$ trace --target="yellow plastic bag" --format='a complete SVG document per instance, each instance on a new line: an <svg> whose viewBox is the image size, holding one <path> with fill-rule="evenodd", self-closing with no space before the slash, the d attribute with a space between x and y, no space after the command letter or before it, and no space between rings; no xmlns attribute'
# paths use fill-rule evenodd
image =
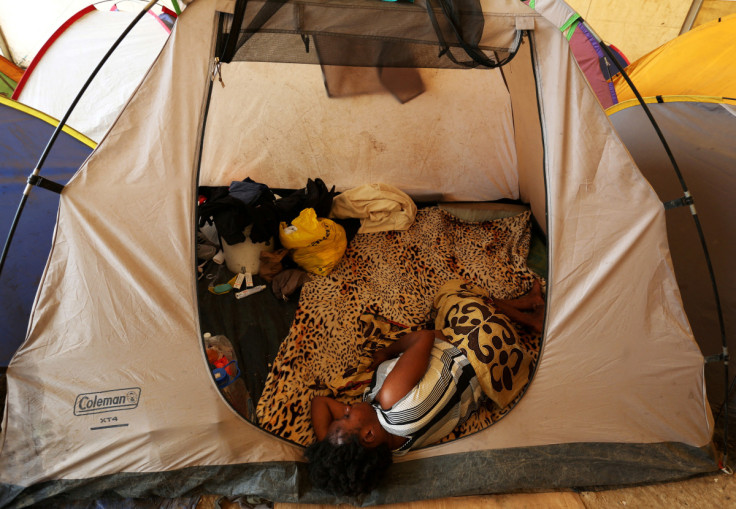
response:
<svg viewBox="0 0 736 509"><path fill-rule="evenodd" d="M298 217L293 220L290 227L284 222L280 222L279 237L283 246L291 250L293 260L306 271L319 275L328 275L340 261L347 247L347 238L343 227L330 219L318 218L314 209L308 208L302 211Z"/></svg>

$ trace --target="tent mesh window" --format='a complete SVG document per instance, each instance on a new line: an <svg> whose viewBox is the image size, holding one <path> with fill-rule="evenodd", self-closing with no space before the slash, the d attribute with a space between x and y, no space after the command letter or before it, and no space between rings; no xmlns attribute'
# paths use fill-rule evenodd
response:
<svg viewBox="0 0 736 509"><path fill-rule="evenodd" d="M478 0L418 0L414 3L373 0L281 1L239 1L234 16L229 16L221 29L220 46L225 49L221 60L318 64L336 66L426 68L492 68L501 66L513 57L519 44L514 18L483 13ZM237 42L228 40L232 21L239 28ZM494 16L494 23L485 23L489 16ZM498 19L504 20L499 29Z"/></svg>

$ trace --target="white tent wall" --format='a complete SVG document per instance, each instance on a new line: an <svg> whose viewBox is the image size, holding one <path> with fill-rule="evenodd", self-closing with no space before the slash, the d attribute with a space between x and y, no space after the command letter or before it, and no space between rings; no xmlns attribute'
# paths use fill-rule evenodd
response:
<svg viewBox="0 0 736 509"><path fill-rule="evenodd" d="M517 57L503 68L504 79L509 90L514 91L509 95L512 104L515 147L524 147L524 150L516 150L517 157L520 200L529 204L538 224L546 235L547 225L546 180L544 174L544 151L540 113L537 97L537 86L533 64L531 56L531 44L527 42L520 47Z"/></svg>
<svg viewBox="0 0 736 509"><path fill-rule="evenodd" d="M97 66L118 38L136 17L135 13L97 10L90 6L87 13L80 11L69 25L48 46L46 50L35 57L14 95L15 100L58 118L63 118L72 103ZM101 68L73 110L67 122L71 126L97 142L101 140L155 59L169 35L169 29L155 16L147 15L142 17Z"/></svg>
<svg viewBox="0 0 736 509"><path fill-rule="evenodd" d="M697 446L709 444L713 427L703 379L703 360L684 313L667 244L663 206L649 184L639 172L596 102L589 86L553 25L538 17L534 32L534 46L546 142L544 147L548 204L549 290L544 350L535 377L521 402L504 419L480 434L485 447L497 448L572 442L681 442ZM480 446L472 437L435 448L455 452L475 450ZM534 126L535 108L515 109L515 123ZM527 62L515 59L509 64L511 76ZM530 178L530 189L540 185L539 179ZM509 80L512 100L515 94L514 82ZM521 158L526 146L516 146Z"/></svg>
<svg viewBox="0 0 736 509"><path fill-rule="evenodd" d="M301 189L309 178L316 176L340 190L350 189L366 182L384 182L418 195L440 192L444 201L517 199L519 193L515 147L511 136L493 134L512 132L511 105L499 71L473 70L465 72L443 69L424 69L420 72L427 91L403 105L390 94L337 98L327 97L320 66L299 64L234 63L222 66L222 77L226 86L214 86L207 125L229 125L235 134L234 149L222 150L222 134L216 129L206 129L200 182L204 185L227 185L246 176L275 188ZM250 100L240 108L232 108L246 96ZM460 144L458 133L464 133Z"/></svg>
<svg viewBox="0 0 736 509"><path fill-rule="evenodd" d="M6 39L11 53L16 64L23 68L28 67L35 55L52 34L72 15L82 9L94 3L102 10L109 9L115 6L121 11L132 12L139 12L147 3L143 0L105 0L94 2L90 0L24 0L20 2L13 0L0 0L0 27ZM158 0L157 5L153 7L151 12L160 14L162 5L174 12L174 4L169 0ZM186 1L178 1L180 9L185 8Z"/></svg>
<svg viewBox="0 0 736 509"><path fill-rule="evenodd" d="M0 504L14 499L17 505L73 487L116 481L115 493L140 495L145 488L120 481L119 473L178 473L177 483L152 475L172 493L181 495L202 486L227 494L252 493L278 500L336 501L307 487L298 469L302 450L257 428L231 410L219 394L208 372L200 338L194 268L195 191L198 157L216 23L215 0L197 0L186 9L160 57L107 136L63 192L53 250L38 295L27 339L7 368L8 392L0 457ZM533 133L541 115L544 142L523 143L524 134L510 132L508 120L494 121L486 138L503 137L500 162L523 161L517 190L504 172L503 191L529 197L536 211L546 210L550 269L545 341L536 375L519 405L493 427L459 440L409 453L399 461L389 484L360 503L383 503L471 493L673 479L716 468L708 452L713 427L704 391L702 359L684 314L668 251L662 205L614 133L557 27L511 0L484 3L498 12L534 18L533 45L524 41L532 61L513 60L509 69L512 102L537 100L529 86L513 87L513 82L536 80L540 106L511 110L519 130ZM207 137L220 133L219 150L207 154L212 173L239 159L228 151L241 143L240 133L207 117ZM103 391L126 398L128 407L113 413L89 413L80 400L104 396ZM224 75L226 89L248 81L236 76L234 63ZM56 480L37 495L23 489L39 482ZM203 173L203 178L222 183L232 176ZM251 469L235 477L236 470L201 470L228 466ZM534 469L519 469L520 456L529 457ZM341 182L345 187L359 182L350 176ZM488 100L504 95L483 91ZM544 160L544 175L533 163ZM303 186L303 174L290 181ZM310 78L323 94L322 82ZM441 474L443 483L428 481Z"/></svg>

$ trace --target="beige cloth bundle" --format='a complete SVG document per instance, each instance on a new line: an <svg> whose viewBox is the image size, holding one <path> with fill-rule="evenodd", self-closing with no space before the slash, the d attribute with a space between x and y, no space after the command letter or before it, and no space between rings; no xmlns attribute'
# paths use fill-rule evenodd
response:
<svg viewBox="0 0 736 509"><path fill-rule="evenodd" d="M394 230L405 231L412 225L415 219L417 208L412 199L405 193L399 189L390 185L381 183L374 183L356 187L340 194L334 198L330 217L341 218L361 218L361 226L357 233L370 233Z"/></svg>

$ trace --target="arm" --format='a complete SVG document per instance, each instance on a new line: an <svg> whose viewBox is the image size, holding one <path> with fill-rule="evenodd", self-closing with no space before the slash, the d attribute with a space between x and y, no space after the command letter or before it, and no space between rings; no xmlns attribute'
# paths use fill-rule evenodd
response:
<svg viewBox="0 0 736 509"><path fill-rule="evenodd" d="M331 423L344 415L347 406L330 397L316 396L312 399L311 406L311 420L318 442L324 439Z"/></svg>
<svg viewBox="0 0 736 509"><path fill-rule="evenodd" d="M402 354L394 367L387 377L376 397L382 408L389 409L412 389L424 375L428 367L430 353L434 343L436 332L425 330L412 332L407 334L386 348L379 351L374 358L374 364L378 365L384 360L390 359Z"/></svg>

